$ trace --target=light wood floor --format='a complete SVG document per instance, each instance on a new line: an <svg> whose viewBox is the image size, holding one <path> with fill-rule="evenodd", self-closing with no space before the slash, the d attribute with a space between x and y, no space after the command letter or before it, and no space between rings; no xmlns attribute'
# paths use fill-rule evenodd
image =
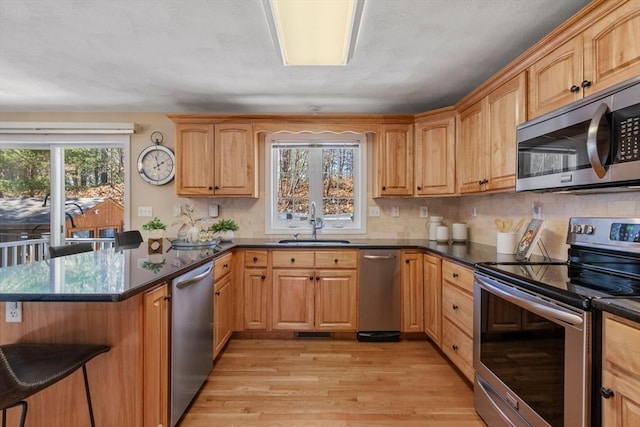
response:
<svg viewBox="0 0 640 427"><path fill-rule="evenodd" d="M473 408L472 389L428 341L404 341L397 343L362 343L355 341L308 339L286 340L254 340L232 339L217 362L212 373L181 423L179 427L252 426L303 426L307 427L378 426L485 427Z"/></svg>

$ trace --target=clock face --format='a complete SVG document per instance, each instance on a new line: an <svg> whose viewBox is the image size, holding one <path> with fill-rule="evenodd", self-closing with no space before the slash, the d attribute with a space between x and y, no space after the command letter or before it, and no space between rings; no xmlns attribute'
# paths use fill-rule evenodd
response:
<svg viewBox="0 0 640 427"><path fill-rule="evenodd" d="M146 182L155 185L163 185L171 181L175 175L175 156L170 149L159 145L154 145L146 148L141 152L138 158L138 171L142 179Z"/></svg>

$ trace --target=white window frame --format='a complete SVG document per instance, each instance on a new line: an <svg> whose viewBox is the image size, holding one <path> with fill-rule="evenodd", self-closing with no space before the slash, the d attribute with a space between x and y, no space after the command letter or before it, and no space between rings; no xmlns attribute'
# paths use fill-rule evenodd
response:
<svg viewBox="0 0 640 427"><path fill-rule="evenodd" d="M354 187L355 191L354 198L354 204L355 212L352 226L335 227L325 221L322 229L317 230L318 235L355 234L366 234L366 206L367 172L366 168L367 154L367 135L360 133L343 133L339 134L327 132L323 133L268 133L265 138L265 234L311 234L312 230L310 224L295 224L291 226L277 223L277 186L275 181L278 175L279 163L273 146L279 144L308 142L310 146L321 141L329 141L359 146L354 161ZM320 204L316 199L317 207L317 216L322 216ZM313 189L309 189L312 193L309 200L314 201Z"/></svg>
<svg viewBox="0 0 640 427"><path fill-rule="evenodd" d="M55 209L52 204L50 228L51 230L50 245L63 245L66 236L65 223L65 204L55 202L65 200L64 169L64 150L68 148L122 148L124 152L125 171L130 171L130 135L126 134L97 135L91 134L64 135L52 134L0 134L0 148L9 149L34 149L49 150L51 154L51 203L55 203ZM129 228L130 208L130 188L131 182L130 173L125 173L125 208L124 215L125 229ZM55 230L60 230L56 234Z"/></svg>

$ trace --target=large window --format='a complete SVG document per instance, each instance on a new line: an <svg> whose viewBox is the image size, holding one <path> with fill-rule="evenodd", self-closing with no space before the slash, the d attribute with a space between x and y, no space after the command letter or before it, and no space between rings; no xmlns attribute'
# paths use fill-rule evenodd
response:
<svg viewBox="0 0 640 427"><path fill-rule="evenodd" d="M123 229L126 217L127 182L129 135L0 135L0 209L2 213L0 223L0 241L10 241L27 239L50 238L52 244L62 244L66 238L87 238L112 237L115 232Z"/></svg>
<svg viewBox="0 0 640 427"><path fill-rule="evenodd" d="M321 233L333 234L346 233L366 233L364 210L366 190L364 165L366 136L361 134L279 134L267 135L268 182L267 191L266 227L267 233L311 233L310 223L312 206L315 206L316 221L322 224Z"/></svg>

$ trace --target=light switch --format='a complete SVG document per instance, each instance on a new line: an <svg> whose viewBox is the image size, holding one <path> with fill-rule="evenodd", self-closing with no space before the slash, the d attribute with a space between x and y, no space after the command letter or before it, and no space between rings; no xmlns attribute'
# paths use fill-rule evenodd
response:
<svg viewBox="0 0 640 427"><path fill-rule="evenodd" d="M391 207L391 217L398 217L400 216L399 211L399 207L395 206Z"/></svg>
<svg viewBox="0 0 640 427"><path fill-rule="evenodd" d="M153 215L152 211L152 207L138 207L138 217L152 217Z"/></svg>

